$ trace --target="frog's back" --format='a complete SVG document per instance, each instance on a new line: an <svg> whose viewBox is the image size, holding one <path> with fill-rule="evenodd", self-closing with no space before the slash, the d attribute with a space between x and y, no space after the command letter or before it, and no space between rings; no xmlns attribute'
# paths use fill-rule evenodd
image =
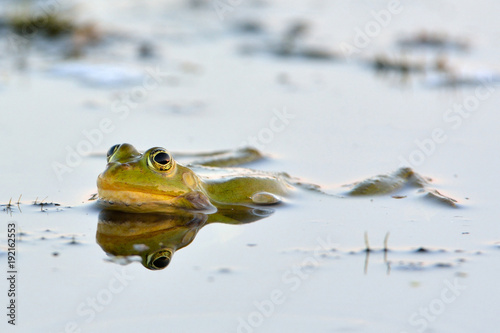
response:
<svg viewBox="0 0 500 333"><path fill-rule="evenodd" d="M216 177L212 176L202 178L204 190L215 204L219 203L224 204L272 204L279 203L283 197L291 193L292 187L288 182L285 176L281 174L271 174L263 172L253 172L249 171L246 175L240 172L235 176Z"/></svg>

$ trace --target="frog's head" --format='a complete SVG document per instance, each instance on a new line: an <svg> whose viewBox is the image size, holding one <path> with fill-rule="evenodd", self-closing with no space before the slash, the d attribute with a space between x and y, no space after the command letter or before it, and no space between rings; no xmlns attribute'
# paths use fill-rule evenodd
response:
<svg viewBox="0 0 500 333"><path fill-rule="evenodd" d="M100 203L108 208L132 211L155 211L170 207L190 209L209 209L213 207L207 197L197 189L199 180L193 171L177 163L166 149L159 147L154 147L141 154L131 144L112 145L107 154L107 166L104 172L98 176L97 183Z"/></svg>

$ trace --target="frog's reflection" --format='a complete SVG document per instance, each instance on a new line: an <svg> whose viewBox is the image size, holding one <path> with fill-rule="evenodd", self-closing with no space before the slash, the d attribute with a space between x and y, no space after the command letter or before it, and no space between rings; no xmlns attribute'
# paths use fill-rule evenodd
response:
<svg viewBox="0 0 500 333"><path fill-rule="evenodd" d="M229 224L241 224L253 222L267 217L274 212L270 209L261 209L238 206L233 206L227 209L220 209L215 213L211 214L175 209L171 211L159 213L130 213L108 210L102 210L99 215L96 238L97 242L108 255L117 257L140 256L145 267L152 270L161 270L168 266L175 252L191 243L200 229L207 224L217 222Z"/></svg>

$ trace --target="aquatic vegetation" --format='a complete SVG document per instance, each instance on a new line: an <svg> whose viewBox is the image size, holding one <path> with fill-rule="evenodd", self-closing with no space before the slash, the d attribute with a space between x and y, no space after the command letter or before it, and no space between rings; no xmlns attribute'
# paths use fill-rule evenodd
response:
<svg viewBox="0 0 500 333"><path fill-rule="evenodd" d="M32 203L31 201L31 206L35 206L40 207L40 212L57 211L62 211L61 207L60 209L61 204L54 202L45 202L47 197L39 201L38 196ZM21 205L22 206L26 204L21 201L22 194L16 202L12 202L12 197L7 204L0 204L1 209L11 215L17 208L17 212L22 213Z"/></svg>
<svg viewBox="0 0 500 333"><path fill-rule="evenodd" d="M33 13L19 13L9 17L7 22L11 29L16 33L23 36L25 35L29 36L40 33L49 38L54 38L73 33L76 27L75 26L71 19L64 17L64 15L57 13L47 13L36 15L31 14Z"/></svg>
<svg viewBox="0 0 500 333"><path fill-rule="evenodd" d="M82 56L85 47L93 44L101 39L102 33L93 23L81 22L77 19L74 10L68 7L57 6L51 7L38 6L21 4L6 12L4 22L5 28L11 31L12 36L11 40L15 42L15 47L24 50L26 46L35 41L42 39L43 43L36 43L37 47L45 50L45 42L51 41L51 47L61 50L63 56L72 58ZM63 40L63 44L55 42Z"/></svg>
<svg viewBox="0 0 500 333"><path fill-rule="evenodd" d="M404 82L412 75L423 74L421 77L425 85L436 87L448 87L455 88L461 86L475 86L489 82L499 82L500 75L491 70L472 71L468 73L463 71L463 64L452 66L450 63L450 51L457 50L462 51L469 48L469 43L463 38L452 38L443 33L432 33L422 32L412 36L406 37L396 41L396 49L403 55L396 57L390 57L384 54L379 54L368 60L368 64L378 72L385 73L396 73L401 75L405 79ZM422 52L421 48L429 52Z"/></svg>
<svg viewBox="0 0 500 333"><path fill-rule="evenodd" d="M252 34L261 33L265 30L264 29L261 22L257 21L249 20L245 20L243 21L239 21L235 23L234 28L237 32Z"/></svg>
<svg viewBox="0 0 500 333"><path fill-rule="evenodd" d="M308 45L305 41L305 37L310 28L308 22L299 21L293 23L288 26L284 33L276 37L272 38L272 42L265 42L255 45L247 45L241 48L242 52L246 54L261 53L266 53L285 58L294 58L310 60L330 60L337 59L339 55L325 47ZM252 24L245 28L255 33L261 31L260 27Z"/></svg>
<svg viewBox="0 0 500 333"><path fill-rule="evenodd" d="M411 36L402 38L398 41L398 45L402 47L409 48L421 48L444 49L465 50L469 48L469 43L465 39L461 38L454 38L449 36L445 33L433 32L429 32L423 31Z"/></svg>
<svg viewBox="0 0 500 333"><path fill-rule="evenodd" d="M383 55L377 55L371 62L371 64L375 70L383 72L388 71L392 71L397 72L403 74L408 74L411 72L423 72L425 68L424 64L420 62L412 61L407 58L401 57L392 59L387 56Z"/></svg>
<svg viewBox="0 0 500 333"><path fill-rule="evenodd" d="M14 203L12 203L12 198L10 198L9 202L6 204L0 204L0 207L3 207L2 210L11 215L12 215L13 209L17 207L18 211L21 212L20 203L21 205L20 200L22 196L23 195L20 195L18 200Z"/></svg>
<svg viewBox="0 0 500 333"><path fill-rule="evenodd" d="M56 207L57 210L57 207L62 206L58 203L50 202L43 202L48 198L46 197L40 201L39 202L37 197L32 204L32 205L36 206L40 206L40 211L45 212L43 211L47 211L47 208L45 207Z"/></svg>
<svg viewBox="0 0 500 333"><path fill-rule="evenodd" d="M426 60L417 59L408 55L397 57L390 57L386 55L380 54L368 61L369 66L379 73L395 73L406 79L413 75L412 77L420 74L424 84L430 87L443 87L454 88L464 86L474 86L492 84L500 82L500 75L497 71L488 69L476 70L465 70L462 64L451 65L449 58L445 55L441 54Z"/></svg>
<svg viewBox="0 0 500 333"><path fill-rule="evenodd" d="M334 53L324 48L313 47L305 45L303 39L309 29L309 23L299 21L290 25L281 38L275 45L271 47L272 53L278 56L285 57L296 57L311 60L330 60L337 57Z"/></svg>
<svg viewBox="0 0 500 333"><path fill-rule="evenodd" d="M327 247L320 250L316 248L293 248L280 251L283 254L294 255L298 254L303 255L315 255L320 258L340 260L347 259L352 256L364 256L363 269L364 274L368 274L368 269L370 264L383 265L388 275L391 273L392 269L406 271L418 271L434 269L452 268L456 268L467 261L465 257L469 256L473 256L478 253L461 250L444 249L434 249L427 247L421 246L415 249L411 247L397 248L390 248L388 245L389 232L385 235L382 248L378 248L370 247L368 240L368 235L365 231L364 236L365 247L356 249L343 249L339 247Z"/></svg>

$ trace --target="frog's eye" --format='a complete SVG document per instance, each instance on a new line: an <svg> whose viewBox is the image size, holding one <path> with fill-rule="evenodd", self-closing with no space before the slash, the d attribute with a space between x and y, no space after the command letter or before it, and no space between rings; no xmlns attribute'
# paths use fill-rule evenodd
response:
<svg viewBox="0 0 500 333"><path fill-rule="evenodd" d="M162 269L166 267L170 263L170 259L167 257L163 256L155 259L151 264L154 268L158 269Z"/></svg>
<svg viewBox="0 0 500 333"><path fill-rule="evenodd" d="M148 257L147 267L152 270L158 270L163 269L169 265L172 256L172 252L169 250L161 250L155 253L154 253L149 256Z"/></svg>
<svg viewBox="0 0 500 333"><path fill-rule="evenodd" d="M108 150L107 155L107 159L109 162L109 160L113 154L117 151L120 145L118 144L117 144L113 146Z"/></svg>
<svg viewBox="0 0 500 333"><path fill-rule="evenodd" d="M171 157L167 151L163 149L156 149L151 152L149 156L148 163L149 161L150 166L157 170L161 171L165 171L169 170L172 166L172 161Z"/></svg>

